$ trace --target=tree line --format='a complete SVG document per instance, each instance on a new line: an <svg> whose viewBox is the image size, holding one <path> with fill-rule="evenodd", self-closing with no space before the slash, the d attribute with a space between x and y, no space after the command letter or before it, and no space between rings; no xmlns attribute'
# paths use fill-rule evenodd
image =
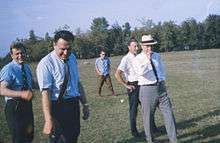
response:
<svg viewBox="0 0 220 143"><path fill-rule="evenodd" d="M220 15L210 15L202 22L197 22L194 18L190 18L177 25L174 21L170 21L154 23L151 19L143 19L145 18L139 20L142 26L138 28L131 29L129 22L127 22L121 26L117 22L112 25L109 24L105 17L100 17L93 19L90 28L87 32L82 32L80 28L77 28L74 33L75 33L75 38L74 42L72 46L72 51L76 54L77 58L84 59L93 58L98 56L98 52L100 48L104 48L109 55L122 55L128 52L127 46L127 42L131 37L135 37L139 42L142 35L145 34L152 34L154 38L159 42L155 47L156 52L168 52L172 51L193 50L197 50L215 48L220 48ZM28 59L31 61L39 61L42 57L46 55L52 50L53 44L53 39L47 32L43 38L35 35L34 30L30 30L28 39L21 39L17 38L14 42L22 42L27 48ZM4 58L0 58L1 65L10 60L10 53ZM55 30L55 32L62 30L71 30L67 24Z"/></svg>

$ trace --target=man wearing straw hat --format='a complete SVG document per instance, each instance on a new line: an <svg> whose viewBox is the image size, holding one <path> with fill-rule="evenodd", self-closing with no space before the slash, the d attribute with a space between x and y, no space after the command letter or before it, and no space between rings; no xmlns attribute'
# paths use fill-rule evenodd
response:
<svg viewBox="0 0 220 143"><path fill-rule="evenodd" d="M154 138L152 134L153 132L153 118L156 107L158 106L163 115L166 129L169 139L170 143L176 143L177 141L176 133L175 120L173 113L172 106L168 95L167 94L165 83L165 72L161 59L160 55L157 53L152 51L153 45L157 44L157 41L154 40L151 35L143 35L141 40L141 44L142 52L136 56L132 63L134 69L138 76L138 85L140 85L139 98L139 99L141 103L144 126L145 131L146 139L148 143L152 143L154 142Z"/></svg>

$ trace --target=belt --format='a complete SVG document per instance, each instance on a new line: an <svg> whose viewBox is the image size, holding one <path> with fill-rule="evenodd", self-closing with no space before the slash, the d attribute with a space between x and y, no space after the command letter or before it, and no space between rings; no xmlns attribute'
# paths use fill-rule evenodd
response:
<svg viewBox="0 0 220 143"><path fill-rule="evenodd" d="M137 85L138 83L138 81L128 82L130 81L126 82L129 84L127 85Z"/></svg>
<svg viewBox="0 0 220 143"><path fill-rule="evenodd" d="M17 97L15 98L8 99L8 101L13 101L20 102L24 102L28 100L25 100L19 97Z"/></svg>
<svg viewBox="0 0 220 143"><path fill-rule="evenodd" d="M79 96L74 96L76 97L66 98L68 99L63 99L64 102L73 102L71 101L79 100Z"/></svg>
<svg viewBox="0 0 220 143"><path fill-rule="evenodd" d="M79 100L79 96L76 96L68 98L64 99L63 97L62 102L70 102L74 101ZM52 100L53 103L54 101L54 103L59 101L57 100Z"/></svg>
<svg viewBox="0 0 220 143"><path fill-rule="evenodd" d="M155 86L159 85L158 82L153 84L152 84L140 85L143 86Z"/></svg>

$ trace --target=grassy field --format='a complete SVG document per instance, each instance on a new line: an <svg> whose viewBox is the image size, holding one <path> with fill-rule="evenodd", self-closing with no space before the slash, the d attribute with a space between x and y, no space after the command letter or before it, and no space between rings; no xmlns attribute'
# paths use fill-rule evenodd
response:
<svg viewBox="0 0 220 143"><path fill-rule="evenodd" d="M178 135L178 141L181 143L220 143L220 63L220 50L214 49L210 50L176 52L165 53L161 54L166 66L168 92L171 98L174 112L176 118ZM79 60L80 77L85 89L91 108L91 116L89 120L85 121L81 120L81 134L79 139L79 143L144 143L144 139L135 139L130 134L128 118L128 102L125 88L118 84L113 76L112 77L114 89L119 96L113 98L105 85L103 92L104 99L96 97L96 92L97 78L94 69L95 58L88 60ZM35 134L34 143L47 143L47 138L42 133L43 121L44 123L41 105L41 96L38 90L34 90L35 97L33 101L35 124ZM0 98L0 140L4 143L10 143L10 138L9 133L6 125L4 113L4 105L3 98ZM167 139L162 116L157 109L155 121L157 125L163 132L156 137L162 142ZM112 75L120 61L121 57L112 57ZM138 128L141 133L144 134L143 123L139 107L138 122ZM31 64L33 70L35 72L36 64ZM120 103L120 99L125 99L125 103Z"/></svg>

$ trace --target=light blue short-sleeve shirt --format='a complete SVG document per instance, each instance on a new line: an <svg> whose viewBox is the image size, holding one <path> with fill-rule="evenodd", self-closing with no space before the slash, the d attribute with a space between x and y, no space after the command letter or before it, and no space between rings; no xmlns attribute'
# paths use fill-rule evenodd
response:
<svg viewBox="0 0 220 143"><path fill-rule="evenodd" d="M103 58L105 59L98 58L96 59L95 66L98 68L102 75L107 76L105 75L109 74L110 66L110 61L108 57Z"/></svg>
<svg viewBox="0 0 220 143"><path fill-rule="evenodd" d="M12 60L12 61L3 67L0 73L0 82L2 82L3 81L8 83L8 88L12 90L19 91L21 91L23 87L23 79L22 75L21 64L18 64L16 61ZM32 76L30 68L28 64L24 64L24 69L27 77L28 87L29 90L32 90ZM11 97L5 96L5 101L8 102L6 101L13 98Z"/></svg>
<svg viewBox="0 0 220 143"><path fill-rule="evenodd" d="M38 65L37 68L36 72L37 74L38 83L41 91L44 89L48 89L50 93L51 99L52 100L54 101L57 100L60 93L60 90L61 86L63 83L65 75L65 65L64 61L59 58L56 54L55 51L53 51L50 53L41 60ZM69 67L69 78L66 91L64 97L64 99L67 99L76 96L80 96L79 88L78 83L79 85L79 78L78 65L76 59L76 57L72 54L70 54L67 63Z"/></svg>

